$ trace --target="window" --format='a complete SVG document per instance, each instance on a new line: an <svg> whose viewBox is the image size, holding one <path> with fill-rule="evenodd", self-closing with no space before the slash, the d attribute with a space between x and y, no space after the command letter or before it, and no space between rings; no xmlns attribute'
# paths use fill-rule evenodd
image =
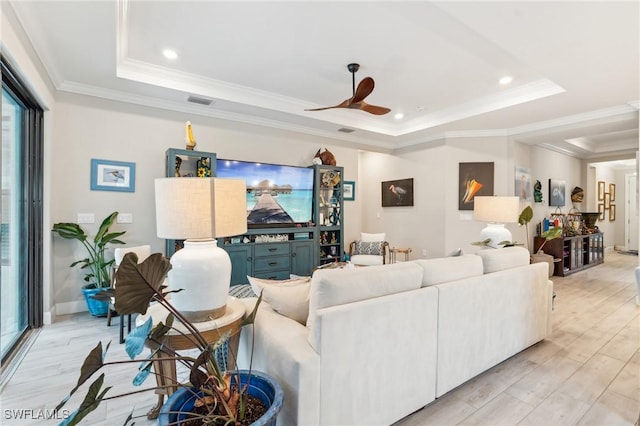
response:
<svg viewBox="0 0 640 426"><path fill-rule="evenodd" d="M43 111L27 88L4 58L0 56L2 76L2 147L0 163L1 188L0 255L1 274L0 279L0 350L3 368L27 331L42 325L42 159L42 131Z"/></svg>

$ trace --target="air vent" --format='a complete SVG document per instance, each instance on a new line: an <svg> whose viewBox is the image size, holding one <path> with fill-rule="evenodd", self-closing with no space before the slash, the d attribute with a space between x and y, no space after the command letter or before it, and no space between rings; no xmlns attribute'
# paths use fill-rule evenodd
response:
<svg viewBox="0 0 640 426"><path fill-rule="evenodd" d="M188 102L194 103L207 106L211 105L214 101L210 99L202 98L194 96L189 96L187 100L188 100Z"/></svg>
<svg viewBox="0 0 640 426"><path fill-rule="evenodd" d="M340 132L347 133L351 133L355 131L355 129L345 128L339 128L338 131Z"/></svg>

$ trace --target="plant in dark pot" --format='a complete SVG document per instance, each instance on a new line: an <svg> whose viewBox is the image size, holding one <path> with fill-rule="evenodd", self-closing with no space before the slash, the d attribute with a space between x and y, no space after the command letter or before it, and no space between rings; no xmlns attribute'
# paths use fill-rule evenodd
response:
<svg viewBox="0 0 640 426"><path fill-rule="evenodd" d="M175 390L161 408L158 425L180 425L184 426L205 425L274 425L283 401L283 392L278 382L266 374L248 370L227 369L220 353L221 348L226 348L230 332L223 333L214 339L208 338L202 330L173 306L163 283L171 265L166 257L159 253L153 254L138 265L136 253L126 253L116 273L115 308L121 314L141 313L146 316L139 318L138 325L126 338L125 347L129 359L106 361L106 351L100 342L91 351L83 363L77 384L55 409L59 411L74 393L99 371L106 367L107 372L113 373L111 366L131 363L135 369L133 384L139 387L152 373L163 378L156 383L165 383L166 374L160 366L158 355L162 354L162 362L169 360L177 363L188 371L188 381L184 382L174 379L168 384L149 387L140 390L108 396L111 386L103 386L106 377L104 371L91 383L84 399L76 410L61 425L76 425L104 401L148 391L168 392ZM183 354L173 349L168 342L168 336L175 336L176 332L191 341L193 350ZM253 311L242 319L240 329L254 322L262 298L260 295ZM167 312L164 321L159 321L152 315L145 315L158 307ZM139 357L146 347L151 349L151 356ZM132 412L125 421L125 425L130 424L134 417Z"/></svg>
<svg viewBox="0 0 640 426"><path fill-rule="evenodd" d="M52 230L64 239L78 240L85 247L88 257L71 263L71 267L78 265L85 271L84 279L87 283L82 289L90 313L95 316L106 316L108 309L108 300L101 300L93 297L111 286L111 267L114 262L113 258L107 260L106 253L108 244L126 244L119 239L126 231L114 232L109 231L119 213L116 211L107 216L102 222L95 237L91 240L81 226L75 223L55 223Z"/></svg>

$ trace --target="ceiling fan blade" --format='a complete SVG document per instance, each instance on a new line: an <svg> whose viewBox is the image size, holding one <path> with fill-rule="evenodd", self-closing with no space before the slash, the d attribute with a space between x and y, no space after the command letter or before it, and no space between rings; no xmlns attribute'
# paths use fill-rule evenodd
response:
<svg viewBox="0 0 640 426"><path fill-rule="evenodd" d="M374 89L374 80L370 77L365 77L359 84L352 98L351 99L351 103L358 103L365 99Z"/></svg>
<svg viewBox="0 0 640 426"><path fill-rule="evenodd" d="M391 109L384 107L373 105L368 104L363 101L355 104L352 104L348 107L354 109L359 109L372 114L377 115L383 115L389 113Z"/></svg>
<svg viewBox="0 0 640 426"><path fill-rule="evenodd" d="M339 104L334 106L324 107L309 109L305 109L305 111L318 111L336 108L348 108L351 103L351 99L346 99L348 100L345 100Z"/></svg>

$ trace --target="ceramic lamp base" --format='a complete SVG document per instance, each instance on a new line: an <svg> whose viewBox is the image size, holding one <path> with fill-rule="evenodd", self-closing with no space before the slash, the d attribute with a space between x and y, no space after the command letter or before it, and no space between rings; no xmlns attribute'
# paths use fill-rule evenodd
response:
<svg viewBox="0 0 640 426"><path fill-rule="evenodd" d="M200 322L218 318L224 315L226 310L226 303L230 286L231 270L231 261L226 251L218 247L216 240L207 240L201 241L185 240L183 249L177 251L171 258L172 269L168 274L169 290L183 290L171 294L171 304L192 322Z"/></svg>
<svg viewBox="0 0 640 426"><path fill-rule="evenodd" d="M482 241L489 239L491 241L487 244L491 247L496 248L500 248L504 246L504 244L500 244L501 242L506 241L511 241L512 235L510 231L506 229L504 224L497 224L489 223L486 227L482 229L480 236Z"/></svg>

